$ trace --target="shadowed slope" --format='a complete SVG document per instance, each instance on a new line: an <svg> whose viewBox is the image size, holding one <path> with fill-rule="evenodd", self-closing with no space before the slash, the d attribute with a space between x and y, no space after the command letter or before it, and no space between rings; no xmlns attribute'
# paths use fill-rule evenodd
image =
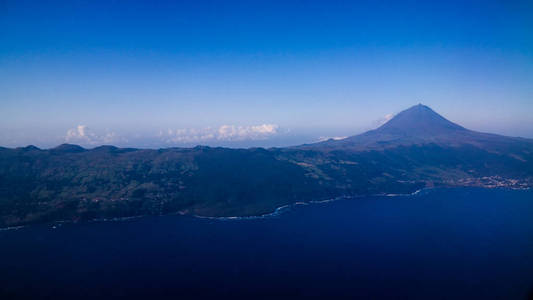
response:
<svg viewBox="0 0 533 300"><path fill-rule="evenodd" d="M401 112L376 130L376 132L402 135L409 136L430 136L448 134L453 134L457 132L466 132L468 130L446 119L425 105L419 104Z"/></svg>

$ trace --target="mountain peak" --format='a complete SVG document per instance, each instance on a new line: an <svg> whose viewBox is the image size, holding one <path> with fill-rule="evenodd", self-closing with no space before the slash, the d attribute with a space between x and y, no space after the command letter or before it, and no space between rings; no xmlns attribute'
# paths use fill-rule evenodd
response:
<svg viewBox="0 0 533 300"><path fill-rule="evenodd" d="M63 144L51 149L51 150L55 152L70 153L76 153L85 151L86 150L82 147L78 145L70 144Z"/></svg>
<svg viewBox="0 0 533 300"><path fill-rule="evenodd" d="M408 145L424 143L459 143L471 139L473 132L444 118L429 107L420 103L396 114L393 118L378 128L367 132L340 140L329 140L309 145L305 145L300 149L324 149L329 150L343 148L349 148L357 150L380 149L402 145Z"/></svg>
<svg viewBox="0 0 533 300"><path fill-rule="evenodd" d="M427 135L437 135L459 131L465 131L466 129L446 119L426 105L418 104L407 109L399 113L386 123L375 130L380 133L424 136Z"/></svg>

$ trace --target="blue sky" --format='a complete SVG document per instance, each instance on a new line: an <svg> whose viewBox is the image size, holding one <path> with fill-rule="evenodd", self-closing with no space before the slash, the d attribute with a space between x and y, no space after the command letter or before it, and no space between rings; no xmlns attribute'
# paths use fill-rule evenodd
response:
<svg viewBox="0 0 533 300"><path fill-rule="evenodd" d="M417 1L187 1L164 2L106 1L50 1L0 1L0 145L12 147L33 144L43 147L51 147L63 142L78 143L89 147L102 144L144 147L184 146L201 144L243 147L288 145L314 141L324 137L349 136L377 126L389 116L421 101L451 120L472 129L533 138L533 2L449 1L421 3Z"/></svg>

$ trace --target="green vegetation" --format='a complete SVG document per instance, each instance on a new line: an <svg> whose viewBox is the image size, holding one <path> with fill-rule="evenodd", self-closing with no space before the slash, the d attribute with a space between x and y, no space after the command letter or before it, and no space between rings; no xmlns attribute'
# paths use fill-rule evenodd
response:
<svg viewBox="0 0 533 300"><path fill-rule="evenodd" d="M40 222L123 217L152 214L184 213L211 216L235 216L256 215L271 212L277 207L294 202L324 199L345 195L409 193L426 186L460 184L466 178L478 178L497 175L507 178L517 178L527 182L533 173L533 157L522 155L520 160L508 155L493 153L474 147L446 148L435 145L402 146L381 151L350 152L346 151L320 151L289 149L234 149L199 147L188 149L177 148L156 150L126 149L103 147L87 150L70 145L64 145L50 150L41 150L34 147L12 149L0 148L0 227Z"/></svg>

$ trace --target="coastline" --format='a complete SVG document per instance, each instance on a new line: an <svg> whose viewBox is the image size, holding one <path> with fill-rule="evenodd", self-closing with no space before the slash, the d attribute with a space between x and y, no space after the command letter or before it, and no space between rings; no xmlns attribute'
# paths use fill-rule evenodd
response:
<svg viewBox="0 0 533 300"><path fill-rule="evenodd" d="M288 212L292 209L301 206L334 202L342 200L354 199L366 197L406 197L419 195L424 192L430 192L434 190L441 189L476 188L491 190L494 189L520 190L524 191L531 190L531 188L501 187L466 186L437 186L435 187L426 187L418 189L411 193L401 194L385 193L362 195L344 195L332 198L322 200L300 201L276 207L273 211L258 215L242 216L204 216L195 214L185 213L182 211L159 215L140 215L124 217L108 218L99 218L83 221L61 220L48 223L39 223L16 226L0 227L0 232L7 231L13 231L21 229L28 228L35 226L49 226L52 230L65 224L87 223L106 222L119 222L143 218L150 216L186 216L200 219L220 221L249 220L255 220L276 217Z"/></svg>
<svg viewBox="0 0 533 300"><path fill-rule="evenodd" d="M225 221L240 220L251 220L269 218L278 216L286 212L290 211L290 209L299 206L304 206L316 204L320 204L339 201L342 200L353 199L367 197L406 197L419 195L423 192L429 192L440 189L474 188L487 189L487 190L498 189L505 189L517 191L518 190L523 191L530 190L530 187L495 187L477 186L442 186L426 187L418 189L411 193L402 194L384 193L364 195L353 195L351 196L345 195L333 198L322 200L298 201L291 204L288 204L275 208L272 212L253 216L237 216L215 217L211 216L191 215L195 218L213 220Z"/></svg>
<svg viewBox="0 0 533 300"><path fill-rule="evenodd" d="M268 218L278 216L283 213L288 211L292 208L299 206L304 206L316 204L321 204L339 201L343 200L359 198L368 197L402 197L413 196L418 194L424 190L428 190L437 189L434 187L425 188L419 189L411 193L405 194L381 194L359 195L351 196L345 195L333 198L322 200L300 201L285 205L275 208L272 212L254 216L239 216L219 217L215 217L196 215L192 215L196 218L214 220L219 220L223 221L228 220L248 220Z"/></svg>
<svg viewBox="0 0 533 300"><path fill-rule="evenodd" d="M276 207L273 211L258 215L242 216L205 216L194 214L184 213L181 211L156 216L189 216L200 219L224 221L241 220L254 220L275 217L287 212L292 208L299 206L305 206L315 204L321 204L355 198L382 196L390 197L403 196L409 196L417 194L423 190L430 189L434 189L433 187L431 188L422 188L408 194L381 194L359 195L344 195L332 198L322 200L300 201ZM39 225L44 226L50 226L51 229L55 229L65 224L72 224L79 223L81 221L63 220L46 223L40 223L6 227L0 228L0 231L9 231L21 229ZM101 222L119 222L151 216L155 216L156 215L137 215L135 216L108 218L99 218L83 221L82 222L90 223Z"/></svg>

